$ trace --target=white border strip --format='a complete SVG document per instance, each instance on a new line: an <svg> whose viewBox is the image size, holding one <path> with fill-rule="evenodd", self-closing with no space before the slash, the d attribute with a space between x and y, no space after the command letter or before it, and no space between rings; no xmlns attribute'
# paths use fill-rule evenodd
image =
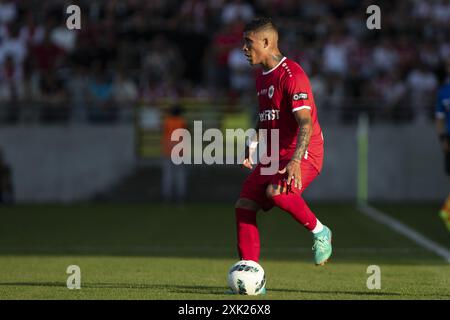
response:
<svg viewBox="0 0 450 320"><path fill-rule="evenodd" d="M307 109L311 110L311 107L309 106L299 106L301 107L297 107L293 109L292 108L292 112L293 112L303 109Z"/></svg>
<svg viewBox="0 0 450 320"><path fill-rule="evenodd" d="M361 205L357 207L365 214L370 217L374 220L387 226L418 244L419 245L428 250L445 259L450 264L450 251L438 244L430 240L409 227L408 227L397 220L378 210L368 205Z"/></svg>

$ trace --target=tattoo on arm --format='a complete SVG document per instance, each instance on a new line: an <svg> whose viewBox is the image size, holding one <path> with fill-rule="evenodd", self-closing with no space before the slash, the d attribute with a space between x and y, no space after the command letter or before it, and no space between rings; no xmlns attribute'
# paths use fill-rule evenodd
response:
<svg viewBox="0 0 450 320"><path fill-rule="evenodd" d="M310 139L312 132L312 127L311 118L304 118L300 120L300 131L299 131L297 140L296 149L292 158L292 160L296 160L300 161L302 160L304 156L310 141Z"/></svg>

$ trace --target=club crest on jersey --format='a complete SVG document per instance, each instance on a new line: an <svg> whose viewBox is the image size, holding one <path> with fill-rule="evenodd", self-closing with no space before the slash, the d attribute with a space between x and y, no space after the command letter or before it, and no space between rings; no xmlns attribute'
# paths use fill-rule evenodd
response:
<svg viewBox="0 0 450 320"><path fill-rule="evenodd" d="M268 110L264 110L264 111L259 113L259 118L261 122L273 120L278 120L279 118L279 114L280 110L276 109L272 109Z"/></svg>
<svg viewBox="0 0 450 320"><path fill-rule="evenodd" d="M302 100L306 100L308 99L308 95L307 93L299 92L301 93L297 93L293 95L293 100L295 101Z"/></svg>
<svg viewBox="0 0 450 320"><path fill-rule="evenodd" d="M271 98L273 97L274 91L274 87L275 86L271 85L268 90L268 97Z"/></svg>

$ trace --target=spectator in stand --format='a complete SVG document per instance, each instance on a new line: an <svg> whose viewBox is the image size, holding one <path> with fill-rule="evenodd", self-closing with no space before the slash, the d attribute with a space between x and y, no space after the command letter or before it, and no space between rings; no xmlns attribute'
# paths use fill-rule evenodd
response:
<svg viewBox="0 0 450 320"><path fill-rule="evenodd" d="M117 72L114 79L113 86L113 98L121 113L120 119L126 119L131 120L133 115L133 109L137 103L138 95L138 91L137 87L132 79L128 75L126 71L121 67Z"/></svg>
<svg viewBox="0 0 450 320"><path fill-rule="evenodd" d="M450 1L448 0L436 0L433 5L432 9L430 13L432 18L439 28L440 27L448 28L448 24L450 20Z"/></svg>
<svg viewBox="0 0 450 320"><path fill-rule="evenodd" d="M26 12L26 20L25 25L22 26L20 30L20 37L24 43L26 43L28 47L39 45L43 41L45 33L45 28L41 25L36 23L36 20L32 12Z"/></svg>
<svg viewBox="0 0 450 320"><path fill-rule="evenodd" d="M204 33L208 31L207 22L208 7L206 1L200 0L186 0L181 6L180 12L178 16L179 21L184 27L182 28L186 31L191 31L195 33Z"/></svg>
<svg viewBox="0 0 450 320"><path fill-rule="evenodd" d="M17 103L20 95L22 91L22 73L19 69L12 56L8 55L2 65L0 65L0 100L7 102L5 103L1 103L0 108L5 110L0 112L0 114L6 118L2 119L8 123L16 123L19 118L19 107Z"/></svg>
<svg viewBox="0 0 450 320"><path fill-rule="evenodd" d="M340 30L335 30L330 36L328 42L324 45L323 55L324 71L331 73L335 73L343 77L348 70L348 56L350 49L348 41L347 42L345 38Z"/></svg>
<svg viewBox="0 0 450 320"><path fill-rule="evenodd" d="M7 24L15 20L17 16L17 5L15 1L11 0L0 0L0 25L5 24Z"/></svg>
<svg viewBox="0 0 450 320"><path fill-rule="evenodd" d="M113 85L112 80L105 67L98 61L94 63L93 71L88 82L88 106L89 104L88 112L90 121L96 123L113 122L117 120L117 109L114 103L113 94Z"/></svg>
<svg viewBox="0 0 450 320"><path fill-rule="evenodd" d="M40 119L42 123L54 123L67 122L69 118L69 107L66 102L67 97L67 93L61 78L57 75L55 71L51 70L48 73L41 74L40 85L40 90L41 94L40 99L41 108Z"/></svg>
<svg viewBox="0 0 450 320"><path fill-rule="evenodd" d="M85 98L88 96L88 90L87 86L89 82L88 69L84 66L79 64L73 65L73 75L68 79L67 88L68 92L68 96L70 100L71 111L70 112L70 119L72 123L85 123L88 119L88 112L87 107L89 104L89 99Z"/></svg>
<svg viewBox="0 0 450 320"><path fill-rule="evenodd" d="M422 46L419 52L420 61L426 65L429 68L434 71L438 70L440 66L440 60L439 53L438 49L433 41L429 40L422 45Z"/></svg>
<svg viewBox="0 0 450 320"><path fill-rule="evenodd" d="M22 90L22 80L23 74L21 68L20 70L15 62L14 64L14 59L12 55L7 55L4 59L3 63L0 66L0 96L1 100L5 100L10 102L18 99L20 94Z"/></svg>
<svg viewBox="0 0 450 320"><path fill-rule="evenodd" d="M413 44L417 40L412 40L409 36L404 34L400 34L397 38L395 48L397 53L398 59L398 65L401 71L402 72L406 73L417 65L418 57L416 46Z"/></svg>
<svg viewBox="0 0 450 320"><path fill-rule="evenodd" d="M65 23L65 18L57 24L52 30L50 36L52 42L57 46L62 49L67 53L72 52L75 48L77 35L78 33L76 31L68 29Z"/></svg>
<svg viewBox="0 0 450 320"><path fill-rule="evenodd" d="M142 59L143 68L146 79L156 82L179 81L181 77L184 67L182 58L176 46L172 44L162 35L158 35L150 42L149 47Z"/></svg>
<svg viewBox="0 0 450 320"><path fill-rule="evenodd" d="M234 23L224 25L214 37L212 41L212 46L213 50L212 54L212 58L214 62L214 70L213 81L216 86L229 89L230 85L229 81L230 77L229 72L228 62L230 51L241 45L241 40L243 29L243 25L241 21L236 20Z"/></svg>
<svg viewBox="0 0 450 320"><path fill-rule="evenodd" d="M42 42L30 48L31 53L31 57L34 61L34 65L41 74L44 74L52 70L54 70L59 66L63 64L65 56L64 50L59 47L52 42L50 38L50 29L45 29Z"/></svg>
<svg viewBox="0 0 450 320"><path fill-rule="evenodd" d="M251 20L254 16L254 9L250 4L245 1L241 0L229 0L227 4L224 7L222 13L222 24L229 24L237 20L241 20L247 22Z"/></svg>
<svg viewBox="0 0 450 320"><path fill-rule="evenodd" d="M18 23L13 23L8 26L6 36L0 44L0 65L4 61L7 56L11 56L16 67L19 72L22 72L24 62L27 55L27 49L26 44L20 36L20 29Z"/></svg>
<svg viewBox="0 0 450 320"><path fill-rule="evenodd" d="M392 71L388 73L388 82L386 90L384 92L384 96L385 108L388 118L396 122L410 121L413 117L413 111L410 104L407 99L408 97L408 91L405 82L404 78L399 70L392 70Z"/></svg>
<svg viewBox="0 0 450 320"><path fill-rule="evenodd" d="M230 71L230 83L231 89L239 93L244 93L252 88L253 78L253 73L251 68L248 63L247 59L245 57L242 53L242 49L239 47L235 47L230 53L228 57L228 67Z"/></svg>
<svg viewBox="0 0 450 320"><path fill-rule="evenodd" d="M383 37L378 45L374 48L372 57L374 66L377 70L382 72L386 72L395 68L398 62L399 58L391 39L388 37Z"/></svg>
<svg viewBox="0 0 450 320"><path fill-rule="evenodd" d="M419 63L416 68L410 71L406 79L409 95L409 103L414 112L414 119L418 122L424 122L431 117L431 111L430 107L432 104L431 102L434 96L438 86L438 79L423 63Z"/></svg>

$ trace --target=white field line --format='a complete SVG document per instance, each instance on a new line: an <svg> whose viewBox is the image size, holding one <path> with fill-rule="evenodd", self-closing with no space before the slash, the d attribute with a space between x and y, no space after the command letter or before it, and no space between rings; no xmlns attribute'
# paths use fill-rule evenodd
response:
<svg viewBox="0 0 450 320"><path fill-rule="evenodd" d="M427 238L416 231L384 213L379 210L372 207L368 205L361 205L357 208L371 218L376 221L383 224L413 241L422 247L428 250L445 259L446 262L450 263L450 251L444 247Z"/></svg>

